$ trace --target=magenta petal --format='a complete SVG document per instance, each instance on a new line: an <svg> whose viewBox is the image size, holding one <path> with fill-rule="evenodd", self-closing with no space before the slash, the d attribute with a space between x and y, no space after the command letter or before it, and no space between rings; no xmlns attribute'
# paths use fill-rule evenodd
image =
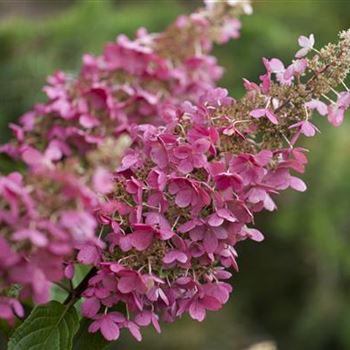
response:
<svg viewBox="0 0 350 350"><path fill-rule="evenodd" d="M223 218L218 216L215 212L214 214L210 215L208 220L208 224L213 227L217 227L221 225L224 221L224 219Z"/></svg>
<svg viewBox="0 0 350 350"><path fill-rule="evenodd" d="M153 240L153 236L154 236L152 232L142 231L144 230L140 230L132 233L128 235L129 240L131 244L136 250L141 251L147 249L151 244Z"/></svg>
<svg viewBox="0 0 350 350"><path fill-rule="evenodd" d="M219 300L211 296L204 296L202 300L201 301L204 307L208 310L215 311L219 310L222 306L222 305L219 301Z"/></svg>
<svg viewBox="0 0 350 350"><path fill-rule="evenodd" d="M238 219L226 209L224 208L222 208L217 210L217 215L222 218L226 219L228 221L232 222L236 222L237 220Z"/></svg>
<svg viewBox="0 0 350 350"><path fill-rule="evenodd" d="M152 319L152 317L151 312L143 311L143 312L136 315L135 320L136 323L141 326L147 326L151 323Z"/></svg>
<svg viewBox="0 0 350 350"><path fill-rule="evenodd" d="M205 249L207 253L214 253L218 246L218 240L215 234L215 233L208 229L204 236L203 244Z"/></svg>
<svg viewBox="0 0 350 350"><path fill-rule="evenodd" d="M81 312L84 317L92 318L93 317L96 315L100 308L100 303L98 299L93 297L93 298L86 299L82 304L81 308Z"/></svg>
<svg viewBox="0 0 350 350"><path fill-rule="evenodd" d="M183 174L187 174L191 172L192 171L194 167L193 164L192 159L188 158L182 161L181 161L178 167L178 168Z"/></svg>
<svg viewBox="0 0 350 350"><path fill-rule="evenodd" d="M180 190L177 194L175 199L175 203L181 208L185 208L186 207L191 203L192 199L192 190L190 189L186 189L188 190Z"/></svg>
<svg viewBox="0 0 350 350"><path fill-rule="evenodd" d="M152 316L152 323L154 327L157 332L157 333L161 333L161 329L158 321L158 316L154 314Z"/></svg>
<svg viewBox="0 0 350 350"><path fill-rule="evenodd" d="M167 166L168 162L168 156L165 147L161 144L157 143L159 144L154 145L150 153L151 159L158 165L160 169L164 169Z"/></svg>
<svg viewBox="0 0 350 350"><path fill-rule="evenodd" d="M194 146L194 150L199 153L205 153L209 150L210 146L210 142L208 140L204 139L200 139L196 141L193 146Z"/></svg>
<svg viewBox="0 0 350 350"><path fill-rule="evenodd" d="M177 261L181 263L186 263L188 259L187 255L184 253L176 250L172 250L172 251L167 252L163 259L163 262L167 264L173 263L173 262Z"/></svg>
<svg viewBox="0 0 350 350"><path fill-rule="evenodd" d="M142 336L138 326L134 322L130 321L129 321L127 325L127 329L128 328L130 332L136 340L140 342L142 340Z"/></svg>
<svg viewBox="0 0 350 350"><path fill-rule="evenodd" d="M177 231L181 233L185 233L191 230L196 227L196 221L194 220L190 220L178 227Z"/></svg>
<svg viewBox="0 0 350 350"><path fill-rule="evenodd" d="M176 158L180 159L184 159L188 158L188 157L191 152L191 148L187 145L180 145L174 149L174 154Z"/></svg>
<svg viewBox="0 0 350 350"><path fill-rule="evenodd" d="M88 329L89 334L90 333L94 333L97 332L100 328L100 323L98 319L97 321L95 321L92 323L90 325Z"/></svg>
<svg viewBox="0 0 350 350"><path fill-rule="evenodd" d="M118 282L118 287L119 291L125 294L129 293L133 291L137 288L137 282L135 277L133 276L122 276Z"/></svg>
<svg viewBox="0 0 350 350"><path fill-rule="evenodd" d="M20 302L18 300L14 299L12 299L10 303L14 311L18 317L23 317L25 313L24 309Z"/></svg>
<svg viewBox="0 0 350 350"><path fill-rule="evenodd" d="M77 257L78 261L83 264L94 264L99 261L100 256L98 252L96 247L92 245L84 245L80 250Z"/></svg>
<svg viewBox="0 0 350 350"><path fill-rule="evenodd" d="M101 332L105 339L109 341L116 340L119 338L120 332L118 325L111 320L108 316L102 318L100 321L100 328Z"/></svg>
<svg viewBox="0 0 350 350"><path fill-rule="evenodd" d="M122 313L118 312L112 312L108 314L111 319L112 320L117 323L121 323L125 321L125 317Z"/></svg>
<svg viewBox="0 0 350 350"><path fill-rule="evenodd" d="M222 174L219 175L215 176L215 180L217 188L220 190L224 190L231 186L231 180L229 176Z"/></svg>

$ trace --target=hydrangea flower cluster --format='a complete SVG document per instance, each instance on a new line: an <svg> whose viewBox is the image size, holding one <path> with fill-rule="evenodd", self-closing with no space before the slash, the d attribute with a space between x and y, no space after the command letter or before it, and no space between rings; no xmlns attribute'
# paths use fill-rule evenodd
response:
<svg viewBox="0 0 350 350"><path fill-rule="evenodd" d="M31 298L37 303L45 303L49 298L49 292L52 282L58 283L63 277L72 278L77 254L83 243L103 249L104 243L95 233L101 231L101 223L95 215L100 205L106 201L105 195L113 189L114 181L112 173L118 166L124 149L130 145L130 135L133 125L145 122L159 123L160 110L172 117L177 105L187 98L194 102L208 89L213 88L222 74L222 69L217 63L215 58L209 55L213 43L222 43L230 39L238 37L240 24L238 17L251 9L248 1L241 4L211 4L189 16L182 16L161 34L148 34L145 29L140 29L135 40L131 41L123 35L118 36L116 42L107 44L101 57L84 56L81 70L77 78L58 71L48 79L48 85L43 87L48 99L46 103L34 105L34 109L21 117L19 125L9 124L16 138L0 147L1 152L24 163L27 168L23 174L15 173L0 176L0 242L1 246L0 283L0 317L12 321L18 316L23 317L23 309L19 301Z"/></svg>
<svg viewBox="0 0 350 350"><path fill-rule="evenodd" d="M215 87L221 71L214 58L208 55L214 42L221 43L238 36L240 14L252 12L248 2L228 0L224 2L207 1L206 7L187 17L181 17L162 34L149 34L142 28L134 41L120 35L115 43L108 44L100 57L84 56L82 71L76 79L59 72L51 77L45 90L49 100L23 116L19 126L11 125L17 139L2 147L2 151L26 164L29 170L23 175L15 173L0 178L0 317L10 320L24 313L18 298L32 297L38 303L46 301L49 283L73 278L76 263L92 266L91 271L69 295L65 303L73 304L83 296L81 314L91 320L89 332L100 331L107 340L117 340L121 328L127 328L137 340L141 340L140 327L151 325L160 332L159 319L171 322L187 312L194 320L203 321L208 310L219 310L228 300L233 288L227 282L232 272L238 270L236 245L243 240L263 241L264 236L254 225L254 215L263 210L275 211L274 195L288 188L304 191L307 185L293 173L302 173L307 163L306 150L295 145L300 136L313 137L318 130L311 119L315 111L337 127L342 123L345 111L350 107L350 93L344 82L350 68L350 31L341 32L338 44L329 44L318 52L313 35L299 38L300 49L292 63L286 67L278 58L262 59L266 70L257 84L244 79L245 94L239 101L229 96L227 90ZM39 262L47 261L45 268Z"/></svg>

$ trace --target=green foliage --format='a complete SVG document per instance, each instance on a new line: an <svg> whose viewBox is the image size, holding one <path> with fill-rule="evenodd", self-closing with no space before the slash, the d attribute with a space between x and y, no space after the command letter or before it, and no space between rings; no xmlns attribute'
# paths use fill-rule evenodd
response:
<svg viewBox="0 0 350 350"><path fill-rule="evenodd" d="M8 350L70 350L72 347L72 339L77 330L79 325L79 321L77 313L74 307L65 306L57 302L53 301L46 305L36 307L25 321L16 330L10 339L8 346Z"/></svg>

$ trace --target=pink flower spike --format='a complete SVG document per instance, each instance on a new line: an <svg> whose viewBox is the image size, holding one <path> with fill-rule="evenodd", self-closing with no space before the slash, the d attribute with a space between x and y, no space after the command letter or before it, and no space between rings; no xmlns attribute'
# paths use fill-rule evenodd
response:
<svg viewBox="0 0 350 350"><path fill-rule="evenodd" d="M298 40L298 43L301 48L302 49L298 50L295 56L295 57L300 58L305 56L309 53L308 52L312 50L315 43L314 35L312 34L311 33L309 37L304 36L300 36Z"/></svg>

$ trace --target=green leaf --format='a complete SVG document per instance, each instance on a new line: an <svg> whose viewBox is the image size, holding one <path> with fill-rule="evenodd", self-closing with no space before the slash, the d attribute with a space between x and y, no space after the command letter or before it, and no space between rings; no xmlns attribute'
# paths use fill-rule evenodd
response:
<svg viewBox="0 0 350 350"><path fill-rule="evenodd" d="M103 350L106 346L110 344L101 334L100 332L92 333L88 333L88 328L92 321L84 318L80 321L80 327L74 338L73 343L73 350Z"/></svg>
<svg viewBox="0 0 350 350"><path fill-rule="evenodd" d="M79 326L79 321L77 313L74 307L68 307L55 301L53 301L48 304L36 307L27 319L17 329L13 334L9 342L8 350L72 350L72 340L74 335L77 331Z"/></svg>

